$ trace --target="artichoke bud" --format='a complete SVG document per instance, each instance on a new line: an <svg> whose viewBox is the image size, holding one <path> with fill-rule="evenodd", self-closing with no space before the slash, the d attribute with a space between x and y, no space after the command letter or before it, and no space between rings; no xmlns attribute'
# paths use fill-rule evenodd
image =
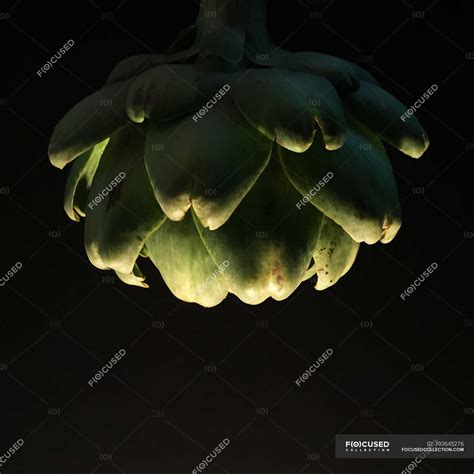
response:
<svg viewBox="0 0 474 474"><path fill-rule="evenodd" d="M312 278L318 291L332 286L353 266L360 244L389 243L402 225L396 182L383 142L416 159L428 148L428 138L415 116L403 122L400 117L407 108L381 87L370 73L344 60L316 52L289 52L274 46L266 28L266 0L201 0L193 45L187 49L159 55L145 54L126 59L114 68L103 87L74 106L55 127L48 152L52 164L61 169L72 163L63 204L68 217L76 221L85 218L85 249L92 264L101 269L113 269L124 283L147 288L139 259L149 257L176 298L208 307L217 305L231 292L247 304L259 304L269 297L283 301L304 281Z"/></svg>

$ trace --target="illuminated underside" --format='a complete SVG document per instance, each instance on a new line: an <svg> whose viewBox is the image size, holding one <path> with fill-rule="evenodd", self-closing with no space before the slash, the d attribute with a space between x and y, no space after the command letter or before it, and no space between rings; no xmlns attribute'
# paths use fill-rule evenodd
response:
<svg viewBox="0 0 474 474"><path fill-rule="evenodd" d="M287 298L301 282L313 277L318 291L335 284L353 265L360 243L390 242L402 223L396 183L382 141L417 159L428 147L428 138L415 117L399 120L407 108L379 86L371 74L342 59L312 52L290 53L272 44L265 25L266 4L264 0L202 0L197 24L187 33L196 32L193 47L164 55L141 55L124 60L115 67L103 88L73 107L56 126L50 145L50 161L60 169L73 161L65 193L65 209L71 220L85 219L85 246L90 261L99 269L113 269L125 283L146 287L136 260L149 257L177 298L209 307L218 304L231 292L248 304L257 304L269 297L279 300Z"/></svg>

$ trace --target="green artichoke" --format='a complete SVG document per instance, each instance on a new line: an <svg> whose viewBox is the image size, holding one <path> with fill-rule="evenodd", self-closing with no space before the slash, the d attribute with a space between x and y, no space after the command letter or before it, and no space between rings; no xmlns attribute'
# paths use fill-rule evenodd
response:
<svg viewBox="0 0 474 474"><path fill-rule="evenodd" d="M271 43L265 26L266 0L202 0L193 47L166 55L141 55L124 60L112 71L104 87L72 108L56 126L49 148L50 160L58 169L73 161L65 193L65 210L73 221L85 216L85 247L91 263L101 269L113 269L125 283L146 287L145 278L136 264L139 256L151 259L175 297L209 307L219 304L231 292L247 304L257 304L270 297L280 301L288 296L306 279L316 276L316 290L322 290L334 284L353 265L360 243L391 242L400 227L400 207L395 179L381 140L418 159L428 147L428 140L416 117L403 121L399 118L407 108L380 87L369 73L344 60L314 52L289 53Z"/></svg>

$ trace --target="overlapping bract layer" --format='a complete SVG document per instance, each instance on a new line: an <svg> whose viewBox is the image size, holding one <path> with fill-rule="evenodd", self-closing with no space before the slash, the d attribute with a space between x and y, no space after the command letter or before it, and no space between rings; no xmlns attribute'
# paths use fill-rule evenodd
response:
<svg viewBox="0 0 474 474"><path fill-rule="evenodd" d="M166 59L143 56L126 60L113 71L105 87L78 103L57 125L50 146L50 161L60 168L73 161L65 197L65 210L74 221L85 216L85 240L88 257L97 268L114 270L125 283L147 286L136 262L139 256L149 256L172 292L181 299L211 307L222 301L230 291L248 304L257 304L269 297L280 300L289 296L302 281L317 275L316 289L322 290L332 285L352 267L360 244L392 241L400 226L400 210L395 179L381 139L416 159L429 145L425 134L415 117L404 123L399 118L405 107L377 85L370 75L344 61L315 53L285 53L271 58L271 67L251 69L217 67L215 63L185 64L162 64ZM216 99L214 94L227 84L229 93ZM120 173L126 177L115 186L109 187ZM205 114L197 116L195 112L205 105ZM98 205L90 205L97 196L102 196Z"/></svg>

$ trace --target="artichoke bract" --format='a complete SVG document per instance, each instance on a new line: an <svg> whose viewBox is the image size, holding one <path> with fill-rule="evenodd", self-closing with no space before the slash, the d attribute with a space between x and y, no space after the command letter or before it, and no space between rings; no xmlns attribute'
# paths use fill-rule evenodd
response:
<svg viewBox="0 0 474 474"><path fill-rule="evenodd" d="M101 269L113 269L126 284L148 287L136 261L149 257L176 298L209 307L219 304L231 292L247 304L257 304L270 297L280 300L288 297L303 281L312 278L318 291L333 285L352 267L361 243L391 242L402 225L396 182L382 141L415 158L421 157L429 142L416 117L399 120L406 107L384 90L369 73L349 62L320 53L286 51L272 44L265 25L266 0L202 0L198 20L188 33L195 31L193 47L163 55L144 54L124 60L115 67L104 86L71 109L55 128L48 153L52 164L61 169L72 163L63 203L68 216L76 222L85 217L85 247L91 263Z"/></svg>

